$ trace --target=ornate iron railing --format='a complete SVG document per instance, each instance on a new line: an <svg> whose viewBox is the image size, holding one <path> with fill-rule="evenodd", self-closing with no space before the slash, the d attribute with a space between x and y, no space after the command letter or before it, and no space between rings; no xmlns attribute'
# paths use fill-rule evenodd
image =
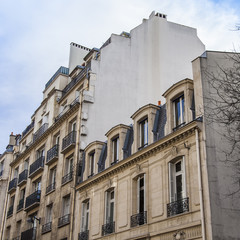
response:
<svg viewBox="0 0 240 240"><path fill-rule="evenodd" d="M35 142L38 138L42 136L44 132L48 129L48 123L46 123L42 125L33 135L33 142Z"/></svg>
<svg viewBox="0 0 240 240"><path fill-rule="evenodd" d="M12 216L13 212L13 207L15 206L11 205L13 206L10 206L7 213L7 217L8 217Z"/></svg>
<svg viewBox="0 0 240 240"><path fill-rule="evenodd" d="M34 126L34 120L32 123L28 125L24 131L22 133L22 139Z"/></svg>
<svg viewBox="0 0 240 240"><path fill-rule="evenodd" d="M110 223L105 223L107 224L102 225L102 236L104 236L108 234L114 233L115 231L115 222L108 222Z"/></svg>
<svg viewBox="0 0 240 240"><path fill-rule="evenodd" d="M89 230L85 230L87 231L80 232L78 235L78 240L88 240L89 236Z"/></svg>
<svg viewBox="0 0 240 240"><path fill-rule="evenodd" d="M52 230L52 222L49 222L43 225L42 226L42 234L45 233L46 233Z"/></svg>
<svg viewBox="0 0 240 240"><path fill-rule="evenodd" d="M147 223L147 211L146 211L139 213L131 216L131 227L133 227L145 224Z"/></svg>
<svg viewBox="0 0 240 240"><path fill-rule="evenodd" d="M40 201L41 194L41 190L38 190L36 191L30 195L26 198L25 207L26 208L27 208L35 203L39 203Z"/></svg>
<svg viewBox="0 0 240 240"><path fill-rule="evenodd" d="M172 216L186 212L190 211L189 210L189 198L187 197L188 198L184 198L177 201L172 202L168 204L167 205L167 215L168 217Z"/></svg>
<svg viewBox="0 0 240 240"><path fill-rule="evenodd" d="M55 182L53 183L48 186L47 186L46 190L46 194L54 190L55 190L55 185L56 183Z"/></svg>
<svg viewBox="0 0 240 240"><path fill-rule="evenodd" d="M9 183L8 191L10 191L17 187L17 183L18 179L17 178L13 178L15 179L12 179Z"/></svg>
<svg viewBox="0 0 240 240"><path fill-rule="evenodd" d="M32 174L40 168L43 168L44 166L44 162L45 158L46 157L42 156L38 158L35 162L30 165L30 170L29 175L30 175Z"/></svg>
<svg viewBox="0 0 240 240"><path fill-rule="evenodd" d="M69 181L71 181L73 176L73 172L72 171L70 172L64 176L62 178L62 184L64 184Z"/></svg>
<svg viewBox="0 0 240 240"><path fill-rule="evenodd" d="M58 219L58 227L61 227L65 225L70 223L70 214L66 214L68 215L63 216Z"/></svg>
<svg viewBox="0 0 240 240"><path fill-rule="evenodd" d="M71 131L73 132L70 132L67 136L63 138L62 143L62 150L66 149L66 148L72 144L75 144L76 142L76 131Z"/></svg>
<svg viewBox="0 0 240 240"><path fill-rule="evenodd" d="M28 174L28 170L26 169L20 173L19 176L18 180L18 184L20 184L25 180L27 180Z"/></svg>
<svg viewBox="0 0 240 240"><path fill-rule="evenodd" d="M36 238L36 228L32 228L30 229L29 229L21 233L21 240L35 240Z"/></svg>
<svg viewBox="0 0 240 240"><path fill-rule="evenodd" d="M53 158L58 157L59 149L59 145L57 144L55 145L49 150L48 150L47 154L46 163L47 163L53 159Z"/></svg>
<svg viewBox="0 0 240 240"><path fill-rule="evenodd" d="M24 205L24 199L25 198L21 199L20 198L19 203L17 207L17 211L21 211L19 210L23 209Z"/></svg>

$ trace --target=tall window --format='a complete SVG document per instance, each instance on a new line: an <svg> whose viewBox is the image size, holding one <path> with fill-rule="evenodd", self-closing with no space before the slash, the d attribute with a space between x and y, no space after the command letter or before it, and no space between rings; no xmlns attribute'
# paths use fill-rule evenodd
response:
<svg viewBox="0 0 240 240"><path fill-rule="evenodd" d="M18 167L14 169L14 178L18 178L19 167L18 169Z"/></svg>
<svg viewBox="0 0 240 240"><path fill-rule="evenodd" d="M139 123L139 149L141 149L148 145L148 120L147 118L145 119Z"/></svg>
<svg viewBox="0 0 240 240"><path fill-rule="evenodd" d="M52 222L52 211L53 205L51 204L47 206L46 209L46 223L48 223Z"/></svg>
<svg viewBox="0 0 240 240"><path fill-rule="evenodd" d="M39 179L34 182L33 183L33 191L41 191L41 179Z"/></svg>
<svg viewBox="0 0 240 240"><path fill-rule="evenodd" d="M65 216L69 214L70 212L70 195L66 196L63 198L62 216Z"/></svg>
<svg viewBox="0 0 240 240"><path fill-rule="evenodd" d="M36 155L36 159L40 159L38 158L46 156L45 155L45 151L44 147L42 148L38 150L37 149Z"/></svg>
<svg viewBox="0 0 240 240"><path fill-rule="evenodd" d="M145 175L141 176L140 176L137 181L137 212L139 213L143 213L145 210Z"/></svg>
<svg viewBox="0 0 240 240"><path fill-rule="evenodd" d="M112 164L118 162L119 160L119 136L118 136L112 140Z"/></svg>
<svg viewBox="0 0 240 240"><path fill-rule="evenodd" d="M94 171L95 157L95 152L91 152L89 155L89 176L87 177L90 177L94 175Z"/></svg>
<svg viewBox="0 0 240 240"><path fill-rule="evenodd" d="M81 227L81 232L84 232L88 230L89 220L89 200L88 200L82 203L82 212Z"/></svg>
<svg viewBox="0 0 240 240"><path fill-rule="evenodd" d="M170 185L170 200L171 202L180 200L186 197L185 175L185 167L184 158L182 158L173 163L169 163L169 171L170 181L169 179Z"/></svg>
<svg viewBox="0 0 240 240"><path fill-rule="evenodd" d="M24 162L24 170L28 170L29 163L29 159L26 159Z"/></svg>
<svg viewBox="0 0 240 240"><path fill-rule="evenodd" d="M20 192L20 200L24 199L22 200L24 200L25 194L25 188L23 188Z"/></svg>
<svg viewBox="0 0 240 240"><path fill-rule="evenodd" d="M184 95L183 95L179 97L173 101L174 115L174 127L177 127L183 124L184 124Z"/></svg>
<svg viewBox="0 0 240 240"><path fill-rule="evenodd" d="M70 174L73 170L73 157L69 157L71 158L67 158L65 164L65 175Z"/></svg>
<svg viewBox="0 0 240 240"><path fill-rule="evenodd" d="M105 223L113 223L114 221L114 190L110 190L112 191L108 191L106 192L106 196L105 213Z"/></svg>

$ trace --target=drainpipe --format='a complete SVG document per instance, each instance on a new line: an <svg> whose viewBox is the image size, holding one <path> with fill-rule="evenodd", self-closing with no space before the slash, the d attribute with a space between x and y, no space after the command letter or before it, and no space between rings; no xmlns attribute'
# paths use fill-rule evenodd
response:
<svg viewBox="0 0 240 240"><path fill-rule="evenodd" d="M200 205L201 218L202 232L202 239L204 240L206 239L205 230L205 224L204 211L203 196L202 181L201 164L200 154L199 141L199 136L198 129L195 129L196 145L196 150L198 169L198 179L199 187Z"/></svg>

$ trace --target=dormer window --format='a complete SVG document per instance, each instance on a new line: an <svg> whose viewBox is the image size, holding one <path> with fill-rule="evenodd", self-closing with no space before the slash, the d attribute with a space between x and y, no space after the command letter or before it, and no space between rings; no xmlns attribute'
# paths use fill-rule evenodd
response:
<svg viewBox="0 0 240 240"><path fill-rule="evenodd" d="M173 101L174 118L174 128L178 128L179 127L185 123L184 114L184 110L185 106L184 105L184 95L183 95L179 97Z"/></svg>
<svg viewBox="0 0 240 240"><path fill-rule="evenodd" d="M112 141L112 163L110 164L114 164L119 161L119 136L115 137Z"/></svg>
<svg viewBox="0 0 240 240"><path fill-rule="evenodd" d="M143 148L148 145L148 118L146 118L140 122L139 125L139 148L138 148L139 150Z"/></svg>
<svg viewBox="0 0 240 240"><path fill-rule="evenodd" d="M95 156L95 152L91 152L89 155L89 174L88 178L93 176L94 174L94 170Z"/></svg>

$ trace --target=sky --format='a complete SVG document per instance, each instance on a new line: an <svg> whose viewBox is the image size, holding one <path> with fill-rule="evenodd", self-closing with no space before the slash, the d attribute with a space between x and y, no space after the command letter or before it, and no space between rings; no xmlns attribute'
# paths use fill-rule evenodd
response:
<svg viewBox="0 0 240 240"><path fill-rule="evenodd" d="M11 132L15 134L21 133L31 122L31 117L42 100L42 92L46 83L60 66L68 66L70 42L74 42L90 48L99 47L114 33L119 34L123 31L129 32L141 23L143 18L148 18L152 11L166 14L168 21L196 28L200 39L205 45L207 50L229 51L240 50L240 31L236 31L236 24L240 24L240 0L128 0L43 0L39 1L31 0L0 0L0 153L4 152L8 143Z"/></svg>

